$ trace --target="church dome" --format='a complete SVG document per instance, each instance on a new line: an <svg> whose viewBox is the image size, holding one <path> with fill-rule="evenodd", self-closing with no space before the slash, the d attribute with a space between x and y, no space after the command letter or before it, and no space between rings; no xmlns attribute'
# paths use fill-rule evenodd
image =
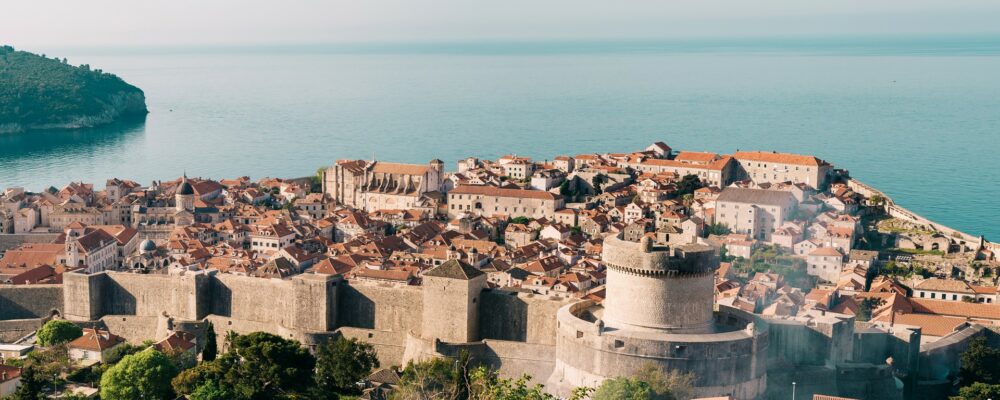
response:
<svg viewBox="0 0 1000 400"><path fill-rule="evenodd" d="M157 247L155 243L151 239L147 239L140 243L140 251L143 252L150 252L155 251Z"/></svg>
<svg viewBox="0 0 1000 400"><path fill-rule="evenodd" d="M188 182L186 177L181 183L177 190L176 194L181 195L193 195L194 191L192 185Z"/></svg>

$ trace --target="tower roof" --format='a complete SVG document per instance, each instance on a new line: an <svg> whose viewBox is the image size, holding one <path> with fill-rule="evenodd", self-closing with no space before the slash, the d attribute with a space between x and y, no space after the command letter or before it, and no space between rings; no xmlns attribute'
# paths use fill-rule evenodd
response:
<svg viewBox="0 0 1000 400"><path fill-rule="evenodd" d="M194 195L194 190L192 185L188 181L185 174L178 188L176 193L179 195Z"/></svg>
<svg viewBox="0 0 1000 400"><path fill-rule="evenodd" d="M452 259L444 263L437 267L427 271L423 276L428 277L440 277L453 279L468 280L484 275L485 274L467 263Z"/></svg>

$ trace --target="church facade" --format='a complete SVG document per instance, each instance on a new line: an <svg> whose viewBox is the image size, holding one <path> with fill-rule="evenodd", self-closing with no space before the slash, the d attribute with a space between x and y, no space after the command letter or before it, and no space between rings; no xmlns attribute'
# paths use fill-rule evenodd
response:
<svg viewBox="0 0 1000 400"><path fill-rule="evenodd" d="M323 192L329 194L338 204L349 206L371 212L377 210L402 210L423 207L426 201L425 194L440 190L444 178L443 161L435 159L426 165L357 160L340 160L323 172Z"/></svg>

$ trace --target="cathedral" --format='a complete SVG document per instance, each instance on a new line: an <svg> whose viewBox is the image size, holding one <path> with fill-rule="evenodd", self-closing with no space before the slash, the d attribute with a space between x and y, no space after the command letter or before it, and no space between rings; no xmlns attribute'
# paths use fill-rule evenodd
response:
<svg viewBox="0 0 1000 400"><path fill-rule="evenodd" d="M352 160L340 160L323 172L323 191L334 198L337 204L349 206L367 211L422 208L428 200L424 194L440 190L444 177L444 163L440 160L434 159L426 165L414 164L391 163L378 161Z"/></svg>

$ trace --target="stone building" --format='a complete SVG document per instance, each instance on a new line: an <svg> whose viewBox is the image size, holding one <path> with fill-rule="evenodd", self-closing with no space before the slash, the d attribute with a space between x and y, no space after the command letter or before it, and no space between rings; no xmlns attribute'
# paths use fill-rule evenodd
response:
<svg viewBox="0 0 1000 400"><path fill-rule="evenodd" d="M751 151L737 151L734 155L739 167L740 179L749 179L758 184L763 183L778 183L782 182L803 183L818 189L825 188L833 168L831 164L812 156L773 152Z"/></svg>
<svg viewBox="0 0 1000 400"><path fill-rule="evenodd" d="M672 173L680 177L688 175L694 175L699 177L700 181L708 185L722 188L733 182L735 166L732 157L726 156L722 156L705 163L662 159L647 159L633 165L636 170L643 172L658 174L665 173Z"/></svg>
<svg viewBox="0 0 1000 400"><path fill-rule="evenodd" d="M734 232L748 234L755 240L770 241L772 234L794 215L797 206L797 202L791 193L784 191L730 187L722 191L716 201L716 223L720 223L726 226Z"/></svg>
<svg viewBox="0 0 1000 400"><path fill-rule="evenodd" d="M426 165L394 163L376 161L354 160L340 160L323 172L323 191L331 196L337 204L345 205L371 212L384 209L409 209L421 206L423 194L440 190L444 179L444 163L440 160L434 159Z"/></svg>
<svg viewBox="0 0 1000 400"><path fill-rule="evenodd" d="M511 217L547 218L554 219L556 211L565 207L565 199L560 195L544 191L503 188L485 186L463 185L451 190L448 194L448 217L453 218L465 213L482 216L505 215Z"/></svg>

